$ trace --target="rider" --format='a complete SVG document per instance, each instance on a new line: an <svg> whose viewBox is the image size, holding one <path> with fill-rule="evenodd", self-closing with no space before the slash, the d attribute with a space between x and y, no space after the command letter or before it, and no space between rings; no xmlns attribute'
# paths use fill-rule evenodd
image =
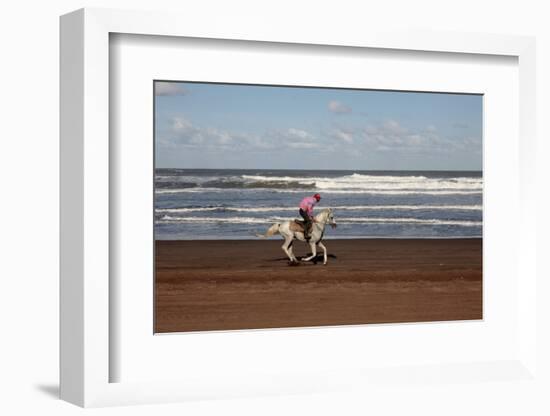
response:
<svg viewBox="0 0 550 416"><path fill-rule="evenodd" d="M313 209L318 202L319 202L321 198L320 194L317 193L312 196L306 197L302 200L299 206L299 214L303 217L304 221L304 237L307 241L310 238L309 235L311 228L311 224L316 221L313 216Z"/></svg>

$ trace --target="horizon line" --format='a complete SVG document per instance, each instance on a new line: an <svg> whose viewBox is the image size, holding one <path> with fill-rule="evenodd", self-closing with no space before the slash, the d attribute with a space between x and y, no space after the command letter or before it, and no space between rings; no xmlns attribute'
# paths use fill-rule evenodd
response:
<svg viewBox="0 0 550 416"><path fill-rule="evenodd" d="M234 168L230 167L218 168L200 168L178 167L155 167L155 169L175 169L198 170L278 170L301 171L355 171L374 172L385 171L408 172L417 172L421 171L428 172L483 172L483 169L318 169L296 168Z"/></svg>

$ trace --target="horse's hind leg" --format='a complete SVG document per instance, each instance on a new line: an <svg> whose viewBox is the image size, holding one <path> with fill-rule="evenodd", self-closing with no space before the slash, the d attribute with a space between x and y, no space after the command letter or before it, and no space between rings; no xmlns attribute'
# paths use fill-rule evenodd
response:
<svg viewBox="0 0 550 416"><path fill-rule="evenodd" d="M293 241L292 239L288 247L289 254L290 252L291 259L293 262L297 262L298 260L294 254L293 251Z"/></svg>
<svg viewBox="0 0 550 416"><path fill-rule="evenodd" d="M292 236L285 236L285 241L282 246L282 248L285 253L288 257L290 261L294 261L291 249L289 251L289 247L291 247L292 239L293 239Z"/></svg>
<svg viewBox="0 0 550 416"><path fill-rule="evenodd" d="M327 263L327 250L323 243L321 242L319 242L318 245L323 251L323 256L324 260L323 264L326 265Z"/></svg>
<svg viewBox="0 0 550 416"><path fill-rule="evenodd" d="M313 259L317 256L316 249L316 243L312 242L309 243L312 253L312 255L304 259L301 260L303 261L309 261Z"/></svg>

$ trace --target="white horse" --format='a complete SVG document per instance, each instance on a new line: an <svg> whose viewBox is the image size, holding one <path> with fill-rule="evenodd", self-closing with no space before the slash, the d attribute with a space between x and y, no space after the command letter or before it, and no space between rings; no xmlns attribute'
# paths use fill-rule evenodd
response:
<svg viewBox="0 0 550 416"><path fill-rule="evenodd" d="M269 237L280 233L285 240L282 249L289 258L291 262L299 262L293 253L292 244L295 239L308 243L311 249L312 253L309 257L302 259L302 261L309 261L315 258L317 254L316 247L318 246L323 250L324 256L324 260L323 264L327 265L327 249L321 241L323 237L325 228L328 223L333 228L337 227L331 207L327 208L315 216L310 235L309 242L304 237L303 227L299 224L292 220L281 223L275 223L269 228L265 234L257 234L258 237Z"/></svg>

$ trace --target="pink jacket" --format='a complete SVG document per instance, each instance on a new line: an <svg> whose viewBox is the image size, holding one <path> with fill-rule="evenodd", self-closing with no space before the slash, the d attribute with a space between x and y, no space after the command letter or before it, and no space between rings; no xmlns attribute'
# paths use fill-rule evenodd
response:
<svg viewBox="0 0 550 416"><path fill-rule="evenodd" d="M313 216L313 209L317 203L317 201L314 197L310 196L311 197L305 197L301 202L299 206L300 208L306 212L309 216Z"/></svg>

